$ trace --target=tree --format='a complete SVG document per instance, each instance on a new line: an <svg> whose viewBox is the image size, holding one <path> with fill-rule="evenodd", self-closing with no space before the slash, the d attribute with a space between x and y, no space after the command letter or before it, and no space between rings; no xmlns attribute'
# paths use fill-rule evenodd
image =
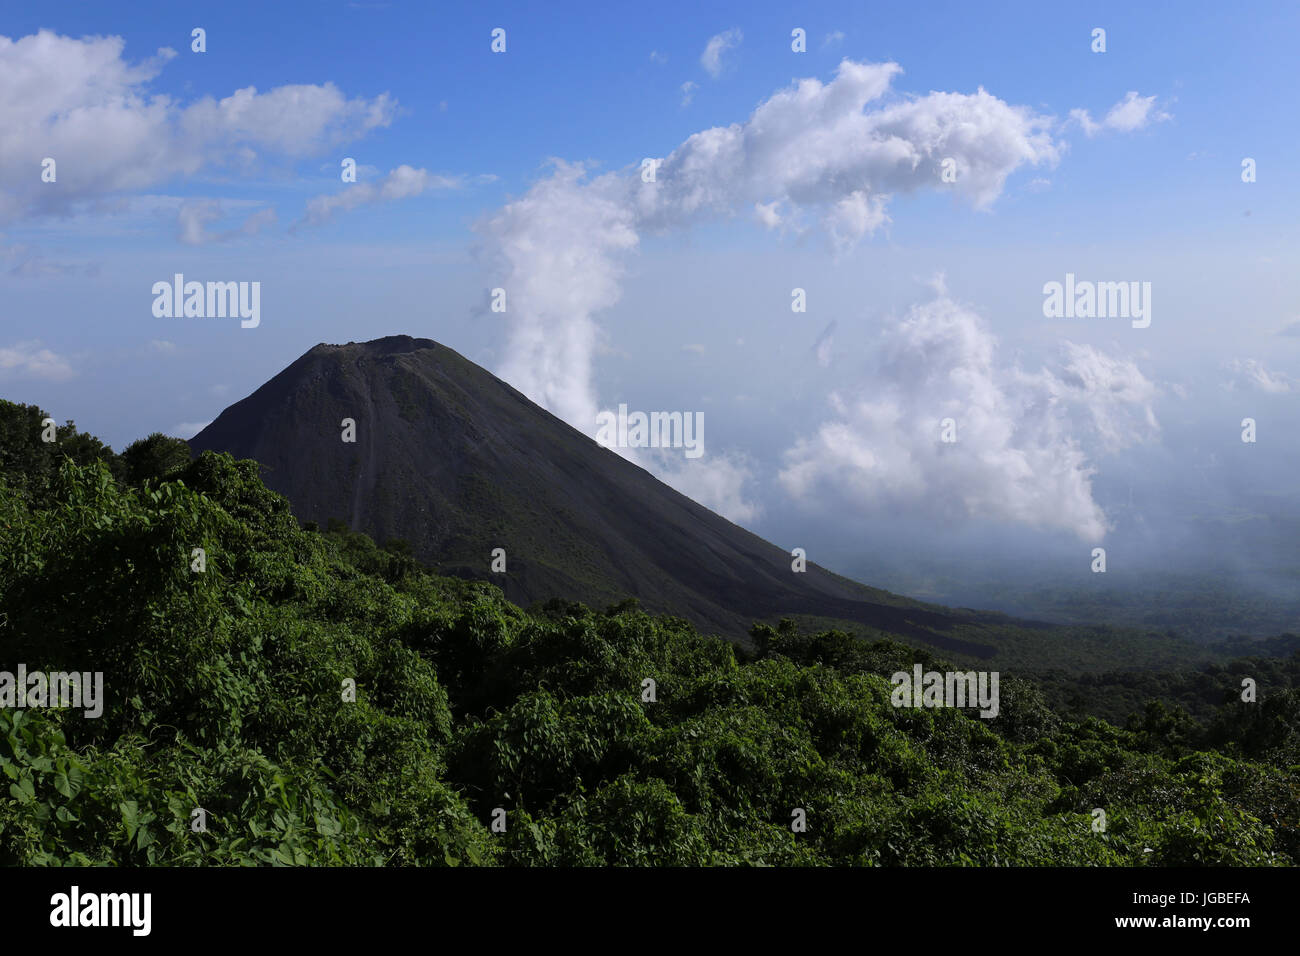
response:
<svg viewBox="0 0 1300 956"><path fill-rule="evenodd" d="M45 430L43 422L50 417L41 407L0 400L0 474L29 502L45 494L65 457L83 466L97 460L105 461L114 477L122 477L122 464L112 449L88 433L79 432L71 419L54 429L55 442L42 441Z"/></svg>
<svg viewBox="0 0 1300 956"><path fill-rule="evenodd" d="M131 484L138 486L151 479L157 480L165 478L188 465L191 459L191 450L185 441L155 431L147 437L133 442L121 454L125 472L124 478Z"/></svg>

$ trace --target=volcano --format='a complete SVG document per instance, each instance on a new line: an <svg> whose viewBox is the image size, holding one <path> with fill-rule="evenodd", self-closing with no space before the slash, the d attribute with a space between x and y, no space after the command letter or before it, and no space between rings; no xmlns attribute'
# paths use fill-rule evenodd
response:
<svg viewBox="0 0 1300 956"><path fill-rule="evenodd" d="M288 498L298 519L322 525L336 518L382 542L407 540L417 558L444 574L494 581L520 606L559 597L599 607L635 597L646 610L683 616L705 631L745 641L753 622L803 616L864 626L980 657L993 650L940 633L984 616L928 606L840 577L809 561L804 572L793 571L791 554L717 515L557 418L487 371L433 340L394 335L363 343L317 345L249 396L226 409L190 442L193 452L225 452L262 463L265 483ZM505 572L492 571L494 549L505 550Z"/></svg>

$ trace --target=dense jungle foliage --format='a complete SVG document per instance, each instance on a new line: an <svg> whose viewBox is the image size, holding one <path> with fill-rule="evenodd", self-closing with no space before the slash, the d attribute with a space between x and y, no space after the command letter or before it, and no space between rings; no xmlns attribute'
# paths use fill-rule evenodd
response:
<svg viewBox="0 0 1300 956"><path fill-rule="evenodd" d="M41 410L0 402L0 670L103 671L106 707L98 720L71 709L0 709L0 864L778 865L1290 865L1300 859L1300 699L1291 687L1297 659L1247 668L1260 682L1255 704L1230 695L1199 719L1175 703L1142 701L1123 726L1048 705L1057 691L1002 673L999 716L983 720L972 710L894 708L888 676L898 670L947 668L927 651L890 640L867 643L843 632L801 633L789 622L754 626L752 649L698 634L683 619L645 614L631 601L600 611L556 600L524 612L489 584L440 577L419 566L397 541L384 547L344 529L300 528L285 499L264 488L255 463L207 453L191 462L178 441L153 435L118 455L67 423L57 444L39 443ZM191 570L195 547L207 554L203 572ZM191 828L196 808L206 812L206 832ZM791 829L799 809L807 830Z"/></svg>

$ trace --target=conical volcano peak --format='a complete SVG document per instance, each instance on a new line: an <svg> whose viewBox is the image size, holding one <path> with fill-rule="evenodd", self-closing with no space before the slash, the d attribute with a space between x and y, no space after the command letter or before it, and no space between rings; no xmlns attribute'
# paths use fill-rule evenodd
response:
<svg viewBox="0 0 1300 956"><path fill-rule="evenodd" d="M446 347L431 339L419 338L404 334L396 334L361 342L351 341L345 344L321 343L314 347L310 353L325 353L345 351L353 351L371 355L382 355L408 353L431 349L444 351Z"/></svg>

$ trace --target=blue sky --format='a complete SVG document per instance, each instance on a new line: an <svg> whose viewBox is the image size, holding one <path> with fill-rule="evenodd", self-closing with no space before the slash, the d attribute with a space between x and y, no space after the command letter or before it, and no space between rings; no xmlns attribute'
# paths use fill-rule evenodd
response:
<svg viewBox="0 0 1300 956"><path fill-rule="evenodd" d="M1157 498L1165 480L1210 467L1217 509L1256 493L1291 514L1300 373L1300 275L1297 262L1298 5L1000 4L990 11L967 4L487 4L463 11L426 3L14 5L0 24L0 114L11 137L0 153L0 395L39 404L120 446L153 430L192 431L320 341L362 340L398 332L437 339L481 363L590 434L594 407L704 410L712 452L701 466L629 454L691 495L758 530L833 538L844 518L932 521L934 495L951 497L945 527L984 522L1071 542L1125 535L1107 481L1130 473ZM1042 285L1065 276L1152 282L1155 320L1142 331L1114 318L1062 325L1041 315ZM192 278L262 282L262 324L154 317L150 287L179 271ZM965 472L885 435L968 405L977 420ZM876 141L889 129L925 160L911 179L879 157L834 156L854 134ZM824 126L780 112L781 92L814 80ZM741 158L729 168L690 137L735 124ZM518 249L537 238L595 264L568 274ZM649 206L635 183L642 157L663 157L668 178ZM1244 414L1268 421L1251 461L1231 464ZM1016 468L1065 460L1060 486L1016 485ZM946 149L961 155L962 179L951 191L924 177ZM487 310L489 289L504 286L523 296L506 317ZM387 185L402 195L347 207L346 191ZM39 161L58 143L59 183L39 184ZM966 163L997 180L978 196L967 190ZM922 353L934 378L923 394L908 363ZM219 105L254 86L252 115ZM313 203L345 203L318 223L303 220ZM550 160L587 164L587 173L568 182ZM339 182L341 158L356 158L360 183ZM808 312L790 313L791 288L809 290ZM191 28L206 29L207 52L190 51ZM1241 182L1242 158L1256 159L1258 181ZM807 53L791 52L793 27L807 31ZM310 88L308 106L285 105L296 87ZM506 29L506 53L490 52L495 27ZM1090 50L1095 27L1106 29L1106 53ZM866 103L843 113L835 90ZM1141 114L1110 113L1134 95ZM906 113L907 133L890 126L893 108ZM889 62L902 69L868 95ZM853 110L879 123L862 133Z"/></svg>
<svg viewBox="0 0 1300 956"><path fill-rule="evenodd" d="M1086 214L1092 185L1104 178L1107 195L1161 218L1147 225L1175 234L1240 206L1235 171L1241 154L1282 155L1294 145L1298 80L1294 46L1300 27L1300 8L1288 3L1253 5L1250 15L1213 3L1179 3L1177 17L1158 5L1007 3L980 10L963 3L928 3L917 7L851 4L656 4L652 11L607 4L486 4L468 12L421 3L54 4L7 9L3 34L15 38L46 28L69 36L116 35L126 39L125 59L142 60L167 45L180 53L148 88L184 101L204 94L221 97L241 87L333 82L350 97L391 93L402 106L398 120L357 144L358 160L386 170L402 163L449 171L498 175L495 187L439 203L437 211L374 210L365 223L348 222L346 238L462 239L466 218L526 187L548 156L594 160L614 167L669 148L699 129L739 121L762 99L797 76L828 76L842 57L900 63L905 72L898 86L910 91L987 89L1005 100L1064 115L1074 106L1102 112L1129 89L1157 93L1178 119L1137 150L1077 144L1052 193L1035 200L1036 210L1095 221L1077 223L1087 235L1109 240L1121 230ZM744 34L721 79L711 79L698 61L707 38L733 27ZM1284 189L1278 200L1296 199L1295 177L1265 177L1259 189ZM189 30L198 24L209 32L209 52L189 53ZM943 223L976 243L985 236L984 222ZM489 32L498 25L508 30L508 54L489 53ZM210 184L179 181L168 187L176 195L212 194ZM227 194L284 198L284 189L259 190L239 182ZM791 24L808 30L808 53L790 53ZM1108 29L1107 53L1090 53L1090 31L1097 25ZM689 80L700 85L689 108L680 108L680 85ZM1018 210L1002 208L999 227L1014 226ZM932 220L917 216L908 224L927 231ZM1038 228L1036 214L1023 227Z"/></svg>

